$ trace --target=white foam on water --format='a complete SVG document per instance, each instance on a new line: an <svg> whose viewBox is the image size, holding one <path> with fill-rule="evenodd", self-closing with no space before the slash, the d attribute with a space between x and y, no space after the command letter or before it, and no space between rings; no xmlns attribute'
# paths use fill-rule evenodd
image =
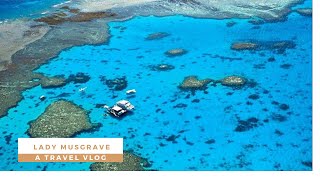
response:
<svg viewBox="0 0 320 180"><path fill-rule="evenodd" d="M50 11L45 11L41 13L42 15L50 13L48 12Z"/></svg>
<svg viewBox="0 0 320 180"><path fill-rule="evenodd" d="M69 3L72 1L70 0L68 1L64 2L51 6L55 8L56 8Z"/></svg>

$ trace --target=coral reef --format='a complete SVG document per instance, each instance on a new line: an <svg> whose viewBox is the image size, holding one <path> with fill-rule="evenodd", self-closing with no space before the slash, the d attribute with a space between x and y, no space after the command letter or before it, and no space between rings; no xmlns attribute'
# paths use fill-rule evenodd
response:
<svg viewBox="0 0 320 180"><path fill-rule="evenodd" d="M67 10L71 13L79 13L80 11L80 9L75 8L71 8L68 6L64 6L59 9L62 9Z"/></svg>
<svg viewBox="0 0 320 180"><path fill-rule="evenodd" d="M74 75L75 74L70 75L66 81L69 82L73 82L77 84L78 83L85 83L89 81L90 80L90 76L80 72L81 73L78 73Z"/></svg>
<svg viewBox="0 0 320 180"><path fill-rule="evenodd" d="M179 86L180 89L183 90L189 90L195 92L193 91L200 90L204 90L206 89L208 84L212 82L214 82L214 80L207 78L208 79L199 80L197 76L187 76L189 77L185 77L185 78L181 84Z"/></svg>
<svg viewBox="0 0 320 180"><path fill-rule="evenodd" d="M45 112L41 115L34 121L30 123L30 127L27 131L30 137L37 138L65 138L74 136L74 135L83 131L87 131L99 126L98 124L92 124L89 120L89 118L85 110L70 102L65 100L61 100L53 103L46 108Z"/></svg>
<svg viewBox="0 0 320 180"><path fill-rule="evenodd" d="M310 8L298 8L300 9L296 9L296 12L300 14L300 15L307 16L312 16L312 9Z"/></svg>
<svg viewBox="0 0 320 180"><path fill-rule="evenodd" d="M76 9L69 9L69 12L73 13L68 15L64 12L57 12L52 14L48 16L42 17L35 20L37 22L42 22L46 23L50 25L56 25L67 22L85 22L90 21L96 19L102 18L113 17L117 15L115 13L105 12L80 12Z"/></svg>
<svg viewBox="0 0 320 180"><path fill-rule="evenodd" d="M157 40L162 39L170 35L171 34L169 34L165 32L156 32L158 33L153 33L148 35L145 39L148 40Z"/></svg>
<svg viewBox="0 0 320 180"><path fill-rule="evenodd" d="M287 121L287 117L281 114L274 113L271 115L271 119L275 121L282 122Z"/></svg>
<svg viewBox="0 0 320 180"><path fill-rule="evenodd" d="M236 128L235 129L236 132L244 132L256 127L258 127L258 121L260 121L256 118L252 117L253 118L250 118L245 121L242 120L238 121L238 124Z"/></svg>
<svg viewBox="0 0 320 180"><path fill-rule="evenodd" d="M0 84L0 117L1 117L7 114L7 109L8 109L15 106L22 98L20 91L24 91L25 90L36 86L41 85L42 88L50 88L61 87L65 85L67 83L64 78L60 77L47 77L42 74L35 73L31 72L27 72L23 74L11 72L8 73L7 76L3 76L3 79L1 79ZM16 81L11 81L11 78L16 79ZM7 72L9 71L5 71L3 72Z"/></svg>
<svg viewBox="0 0 320 180"><path fill-rule="evenodd" d="M251 42L235 42L237 43L233 43L231 46L231 49L234 50L239 50L237 51L246 50L254 50L258 49L259 45L255 43Z"/></svg>
<svg viewBox="0 0 320 180"><path fill-rule="evenodd" d="M97 162L90 165L90 170L93 171L142 171L147 170L144 168L147 168L151 166L151 165L147 160L136 155L130 152L124 152L123 157L124 155L124 159L122 163L106 162Z"/></svg>
<svg viewBox="0 0 320 180"><path fill-rule="evenodd" d="M174 48L176 49L172 49L165 52L165 53L168 57L172 57L179 56L183 55L187 53L187 50L180 48Z"/></svg>
<svg viewBox="0 0 320 180"><path fill-rule="evenodd" d="M102 82L108 86L110 90L120 91L125 89L126 88L128 83L125 76L124 77L112 79L105 79L105 77L102 77L100 78Z"/></svg>
<svg viewBox="0 0 320 180"><path fill-rule="evenodd" d="M7 114L7 110L12 107L16 106L16 105L22 98L21 91L34 87L40 84L40 82L38 81L34 81L34 79L38 79L38 76L33 76L31 72L22 74L18 73L11 73L6 75L8 76L3 76L0 80L0 117L1 117ZM10 81L11 78L15 80L16 81ZM1 71L0 73L0 78L1 76ZM6 72L8 71L4 71L2 72Z"/></svg>
<svg viewBox="0 0 320 180"><path fill-rule="evenodd" d="M41 87L44 88L55 88L65 86L67 83L66 79L62 77L47 77L43 76L45 77L41 78Z"/></svg>
<svg viewBox="0 0 320 180"><path fill-rule="evenodd" d="M221 85L230 87L239 88L243 87L247 82L247 79L243 77L234 75L230 75L232 76L228 76L220 80L221 84Z"/></svg>
<svg viewBox="0 0 320 180"><path fill-rule="evenodd" d="M234 50L240 51L245 50L251 50L260 51L265 50L274 51L275 53L282 54L288 49L293 49L297 46L296 45L293 41L289 40L277 41L259 41L249 40L246 42L236 42L231 45L231 49Z"/></svg>
<svg viewBox="0 0 320 180"><path fill-rule="evenodd" d="M0 24L0 35L1 39L0 44L0 71L6 70L11 63L11 58L13 54L22 49L27 45L41 38L49 31L49 27L44 25L41 25L38 23L22 20L14 20L16 21L11 21L6 23Z"/></svg>
<svg viewBox="0 0 320 180"><path fill-rule="evenodd" d="M94 19L105 18L109 17L113 17L117 15L115 13L105 12L82 12L78 13L78 14L67 19L67 21L74 22L83 22L90 21Z"/></svg>
<svg viewBox="0 0 320 180"><path fill-rule="evenodd" d="M51 14L50 16L42 17L41 18L34 20L37 22L42 22L46 23L50 25L55 25L65 22L66 20L65 18L66 14L56 13Z"/></svg>
<svg viewBox="0 0 320 180"><path fill-rule="evenodd" d="M175 68L173 65L165 64L160 64L156 65L153 65L149 66L151 70L156 71L167 71L171 70Z"/></svg>
<svg viewBox="0 0 320 180"><path fill-rule="evenodd" d="M274 50L275 51L279 54L283 54L286 50L287 49L293 49L297 46L296 45L293 41L279 41L277 42L271 43L271 45L267 46L269 45L266 45L266 49Z"/></svg>
<svg viewBox="0 0 320 180"><path fill-rule="evenodd" d="M78 23L68 23L61 25L58 27L53 27L42 38L27 45L24 49L17 52L12 56L12 64L8 65L6 70L0 72L0 117L1 117L7 114L8 109L14 107L22 98L21 92L27 89L40 85L40 81L34 81L34 79L41 79L42 76L32 71L37 68L42 64L47 62L52 58L56 57L61 50L77 45L90 44L95 44L103 42L107 39L108 35L105 22L87 22L86 24ZM39 47L41 47L41 51L39 51Z"/></svg>

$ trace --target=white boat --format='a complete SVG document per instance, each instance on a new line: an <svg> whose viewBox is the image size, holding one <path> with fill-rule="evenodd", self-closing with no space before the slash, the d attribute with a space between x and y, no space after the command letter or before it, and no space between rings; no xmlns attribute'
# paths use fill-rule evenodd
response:
<svg viewBox="0 0 320 180"><path fill-rule="evenodd" d="M86 87L82 88L81 89L80 87L79 92L86 92L84 91L88 88Z"/></svg>
<svg viewBox="0 0 320 180"><path fill-rule="evenodd" d="M43 95L42 95L38 98L42 101L43 101L47 98Z"/></svg>
<svg viewBox="0 0 320 180"><path fill-rule="evenodd" d="M104 108L106 108L109 114L116 116L114 117L119 117L128 112L133 110L134 108L134 107L129 101L125 100L121 100L119 101L113 106L111 108L107 106L104 106Z"/></svg>
<svg viewBox="0 0 320 180"><path fill-rule="evenodd" d="M130 111L134 109L134 107L129 101L125 100L121 100L117 102L116 105L126 110Z"/></svg>
<svg viewBox="0 0 320 180"><path fill-rule="evenodd" d="M132 95L136 93L136 90L134 89L130 89L132 90L127 90L126 93L128 95Z"/></svg>

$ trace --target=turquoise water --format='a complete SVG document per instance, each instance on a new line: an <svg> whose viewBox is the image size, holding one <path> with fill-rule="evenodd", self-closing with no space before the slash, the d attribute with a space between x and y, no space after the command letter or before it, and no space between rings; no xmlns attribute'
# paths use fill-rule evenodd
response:
<svg viewBox="0 0 320 180"><path fill-rule="evenodd" d="M301 3L296 5L297 6L292 7L292 9L303 8L312 8L312 0L305 0L305 1Z"/></svg>
<svg viewBox="0 0 320 180"><path fill-rule="evenodd" d="M90 163L17 163L17 137L28 137L25 133L29 126L28 122L37 118L49 104L60 99L66 99L74 102L88 111L92 122L99 122L103 125L97 132L77 134L77 137L124 137L124 150L132 150L152 163L151 169L160 170L311 170L312 154L312 97L311 30L312 18L292 13L285 22L263 24L258 26L248 23L247 20L231 19L226 20L198 19L182 16L160 17L136 17L127 21L109 23L111 36L108 43L96 46L89 45L72 48L61 52L59 56L36 70L49 76L62 75L67 76L81 72L89 75L91 79L85 84L69 84L61 88L47 89L36 87L23 93L24 99L4 117L0 119L0 132L5 138L0 139L0 170L88 170ZM111 91L101 80L102 76L109 80L125 76L128 82L126 90L135 88L137 92L136 96L129 99L137 108L133 114L120 120L103 116L104 110L95 106L99 104L111 105L118 100L127 98L124 91ZM243 76L256 82L257 86L250 88L234 89L220 85L208 87L207 91L198 91L194 94L182 91L177 87L187 75L196 75L202 79L206 78L219 79L232 74ZM255 52L246 51L238 52L230 49L231 43L243 40L252 40L264 42L275 41L293 41L297 46L293 49L288 49L282 54L267 49ZM245 121L250 118L258 118L257 126L243 132L234 131L241 120ZM167 57L164 53L171 48L185 48L189 53L176 57ZM157 32L165 32L171 35L160 40L150 41L144 40L148 35ZM163 63L173 65L175 69L168 71L153 71L150 66ZM88 87L85 94L77 92L80 87ZM49 98L40 103L38 97L43 94ZM226 24L232 21L237 23L231 27ZM268 61L272 56L276 61ZM278 120L275 116L284 117Z"/></svg>
<svg viewBox="0 0 320 180"><path fill-rule="evenodd" d="M41 13L51 10L53 6L68 1L66 0L0 0L0 21L2 20L9 19L22 18L37 17L41 15Z"/></svg>

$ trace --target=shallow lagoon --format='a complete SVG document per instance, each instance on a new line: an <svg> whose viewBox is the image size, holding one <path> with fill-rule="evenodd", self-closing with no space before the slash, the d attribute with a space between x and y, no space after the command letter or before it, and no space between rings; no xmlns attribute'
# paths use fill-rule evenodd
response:
<svg viewBox="0 0 320 180"><path fill-rule="evenodd" d="M160 170L311 170L310 164L312 160L311 140L312 130L311 107L311 18L292 13L287 21L283 22L258 25L253 25L244 20L232 19L226 20L196 19L182 16L160 17L137 17L124 22L114 22L109 24L112 37L108 43L97 46L80 46L63 51L59 56L37 70L49 76L75 74L81 72L89 75L91 79L85 84L69 84L61 88L45 89L38 87L23 92L24 99L14 108L10 110L8 116L0 119L0 131L4 137L0 141L0 169L9 170L88 170L90 163L16 163L17 153L16 141L18 137L28 137L25 133L29 126L28 122L37 118L49 104L59 99L70 100L89 111L92 122L100 122L103 126L97 131L90 133L82 133L76 137L124 137L125 150L131 150L152 162L151 169ZM104 109L95 107L97 103L111 105L118 100L126 98L125 91L111 91L101 80L101 76L111 79L125 76L128 82L128 89L136 88L138 94L129 100L137 107L134 113L120 120L104 116ZM178 86L186 76L197 75L200 79L211 78L216 80L232 74L244 76L257 82L257 86L250 88L234 89L220 85L208 87L206 91L197 91L194 96L189 92L182 92ZM254 52L246 51L234 51L230 49L231 43L243 40L274 41L292 40L297 46L293 49L287 49L283 55L268 50ZM239 120L246 120L253 117L258 119L257 126L244 132L235 132ZM176 57L167 57L164 53L171 48L185 48L189 53ZM168 64L175 66L173 70L163 72L153 71L149 65ZM148 35L157 32L165 32L171 35L159 40L150 41L144 40ZM273 118L275 113L287 118L280 121ZM48 97L46 101L40 103L38 97L43 94ZM88 87L85 94L77 92L80 87ZM233 26L228 28L227 23L232 21L237 23ZM289 109L279 107L282 103L288 105ZM269 57L274 57L275 61L268 62Z"/></svg>

